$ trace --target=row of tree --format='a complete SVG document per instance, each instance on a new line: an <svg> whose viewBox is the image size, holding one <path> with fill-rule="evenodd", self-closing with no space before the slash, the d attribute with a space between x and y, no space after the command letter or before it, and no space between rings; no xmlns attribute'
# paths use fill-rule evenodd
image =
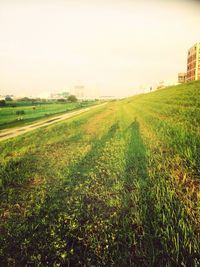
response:
<svg viewBox="0 0 200 267"><path fill-rule="evenodd" d="M43 103L48 101L49 103L49 101L45 99L41 99L39 98L33 99L26 97L19 99L16 101L14 101L15 103L20 102L29 102L33 104L34 105L36 103ZM67 96L69 97L65 99L64 98L53 100L53 102L76 102L79 100L73 95L69 95L71 96ZM5 100L0 100L0 106L2 107L7 106L8 102L12 102L14 100L10 97L6 97ZM11 106L16 107L16 104L12 103L14 104L11 104ZM10 106L10 103L9 104Z"/></svg>

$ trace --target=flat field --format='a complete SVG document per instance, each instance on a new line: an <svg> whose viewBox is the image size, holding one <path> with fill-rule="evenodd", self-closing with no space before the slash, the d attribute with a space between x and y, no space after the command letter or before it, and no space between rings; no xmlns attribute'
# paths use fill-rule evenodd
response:
<svg viewBox="0 0 200 267"><path fill-rule="evenodd" d="M65 103L67 102L61 103L56 102L50 103L35 103L31 104L31 102L10 102L9 104L15 106L0 107L0 130L2 129L9 128L26 125L31 123L37 120L54 114L63 113L77 109L78 109L90 106L95 104L97 102L93 101L87 101L89 102L73 103ZM24 115L17 115L16 113L20 111L24 111Z"/></svg>
<svg viewBox="0 0 200 267"><path fill-rule="evenodd" d="M111 102L106 105L73 118L0 143L1 158L0 165L0 185L1 189L0 200L0 261L3 266L138 266L200 266L200 238L199 234L200 224L200 194L199 190L200 160L200 81L164 89L159 91Z"/></svg>

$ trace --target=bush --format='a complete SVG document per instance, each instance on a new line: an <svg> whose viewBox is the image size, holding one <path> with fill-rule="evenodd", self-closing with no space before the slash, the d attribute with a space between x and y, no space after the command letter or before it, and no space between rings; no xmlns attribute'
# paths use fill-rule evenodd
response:
<svg viewBox="0 0 200 267"><path fill-rule="evenodd" d="M58 102L66 102L66 99L60 98L62 99L57 99Z"/></svg>
<svg viewBox="0 0 200 267"><path fill-rule="evenodd" d="M27 102L31 102L33 100L27 97L22 97L24 98L19 99L19 101Z"/></svg>
<svg viewBox="0 0 200 267"><path fill-rule="evenodd" d="M0 100L0 106L6 106L6 101L4 100Z"/></svg>
<svg viewBox="0 0 200 267"><path fill-rule="evenodd" d="M78 100L76 96L72 95L71 95L66 99L70 102L77 102Z"/></svg>
<svg viewBox="0 0 200 267"><path fill-rule="evenodd" d="M8 95L5 99L5 101L12 101L13 99L9 96Z"/></svg>
<svg viewBox="0 0 200 267"><path fill-rule="evenodd" d="M16 113L16 115L24 115L25 113L25 111L23 110L17 110Z"/></svg>

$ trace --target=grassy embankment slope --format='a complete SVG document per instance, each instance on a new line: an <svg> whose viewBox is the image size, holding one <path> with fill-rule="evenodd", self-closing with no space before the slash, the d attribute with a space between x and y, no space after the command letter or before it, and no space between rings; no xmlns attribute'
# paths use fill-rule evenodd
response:
<svg viewBox="0 0 200 267"><path fill-rule="evenodd" d="M142 95L111 103L66 121L47 127L8 141L0 143L1 157L1 178L0 263L21 266L28 264L47 266L108 266L199 266L199 212L200 140L200 81L165 89L150 94Z"/></svg>
<svg viewBox="0 0 200 267"><path fill-rule="evenodd" d="M89 102L73 103L43 103L37 104L39 103L34 103L31 105L30 103L22 102L10 102L9 104L14 106L15 107L10 106L2 107L0 107L0 130L14 127L23 126L31 123L40 119L45 118L52 115L59 114L86 107L92 106L93 105L98 103L94 101L87 101ZM23 115L16 115L17 110L18 111L22 111L23 110L25 114Z"/></svg>

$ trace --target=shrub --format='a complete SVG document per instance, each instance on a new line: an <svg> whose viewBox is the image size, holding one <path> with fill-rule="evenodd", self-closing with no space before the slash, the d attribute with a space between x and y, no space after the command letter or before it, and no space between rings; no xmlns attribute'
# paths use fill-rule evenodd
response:
<svg viewBox="0 0 200 267"><path fill-rule="evenodd" d="M66 99L70 102L77 102L78 100L76 96L72 95L71 95Z"/></svg>
<svg viewBox="0 0 200 267"><path fill-rule="evenodd" d="M66 102L66 100L62 98L61 99L57 99L58 102Z"/></svg>
<svg viewBox="0 0 200 267"><path fill-rule="evenodd" d="M4 100L0 100L0 106L6 106L6 101Z"/></svg>
<svg viewBox="0 0 200 267"><path fill-rule="evenodd" d="M13 99L9 96L8 95L5 99L5 101L12 101Z"/></svg>
<svg viewBox="0 0 200 267"><path fill-rule="evenodd" d="M25 111L23 110L17 110L16 113L16 115L24 115L25 113Z"/></svg>

